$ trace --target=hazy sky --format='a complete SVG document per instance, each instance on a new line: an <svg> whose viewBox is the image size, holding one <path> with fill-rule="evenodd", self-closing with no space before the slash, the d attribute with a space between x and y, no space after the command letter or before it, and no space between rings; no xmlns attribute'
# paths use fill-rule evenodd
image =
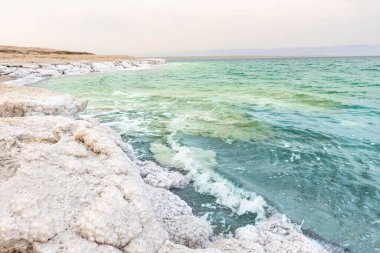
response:
<svg viewBox="0 0 380 253"><path fill-rule="evenodd" d="M24 46L34 46L87 51L110 54L151 55L157 55L173 52L220 49L262 48L362 44L380 44L380 0L132 0L0 0L0 44Z"/></svg>

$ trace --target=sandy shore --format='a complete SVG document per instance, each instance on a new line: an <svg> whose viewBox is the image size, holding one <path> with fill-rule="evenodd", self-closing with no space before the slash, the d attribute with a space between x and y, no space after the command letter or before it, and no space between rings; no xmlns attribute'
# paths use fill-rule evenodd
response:
<svg viewBox="0 0 380 253"><path fill-rule="evenodd" d="M74 52L50 49L32 48L25 48L5 46L0 46L0 77L3 82L15 85L21 85L34 83L43 80L43 79L65 75L74 75L87 74L95 72L106 72L132 70L143 69L148 68L165 63L165 60L159 59L153 59L137 58L126 56L118 56L96 55L84 52ZM11 79L19 79L14 81Z"/></svg>
<svg viewBox="0 0 380 253"><path fill-rule="evenodd" d="M23 63L59 63L71 61L94 61L98 62L107 61L117 61L132 60L136 59L135 57L119 55L97 55L92 53L84 52L77 52L65 50L59 50L43 48L29 47L2 46L1 46L0 44L0 61L4 62Z"/></svg>
<svg viewBox="0 0 380 253"><path fill-rule="evenodd" d="M120 136L111 129L100 124L94 119L78 119L78 113L86 108L87 101L68 95L33 87L15 86L0 84L0 204L0 252L142 252L206 253L259 252L279 253L300 252L318 253L327 251L316 242L303 235L299 228L291 223L284 216L275 216L254 226L249 225L236 230L233 236L216 238L208 221L193 214L189 205L169 190L186 186L192 180L187 176L160 166L152 162L143 162L136 159L132 147L121 140ZM22 73L31 66L17 65L12 73ZM55 66L54 64L46 65L38 62L37 66ZM94 67L97 61L87 63ZM76 66L72 61L66 65ZM14 77L8 73L7 78Z"/></svg>

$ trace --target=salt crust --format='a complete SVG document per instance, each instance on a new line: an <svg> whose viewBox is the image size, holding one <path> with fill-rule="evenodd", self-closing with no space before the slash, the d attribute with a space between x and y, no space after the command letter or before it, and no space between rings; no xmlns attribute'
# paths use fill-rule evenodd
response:
<svg viewBox="0 0 380 253"><path fill-rule="evenodd" d="M156 252L168 238L173 238L174 242L194 247L206 245L211 235L211 229L209 224L193 215L190 207L178 197L169 191L145 184L140 175L138 168L123 151L123 143L117 134L92 119L84 121L60 116L31 116L27 117L0 118L1 181L0 188L0 202L4 203L0 209L0 253L13 249L23 251L31 248L43 250L38 252L53 252L48 250L59 247L55 244L73 237L73 243L62 245L64 252L73 252L83 246L77 244L93 242L94 251L98 250L95 246L108 245L125 252ZM53 239L57 237L64 237L58 241Z"/></svg>
<svg viewBox="0 0 380 253"><path fill-rule="evenodd" d="M66 75L72 75L87 74L95 72L105 72L120 71L140 69L150 68L155 65L159 65L165 63L165 60L159 59L132 59L134 60L96 62L85 61L53 63L8 63L6 62L0 63L0 75L7 75L5 76L20 78L19 80L8 82L15 84L23 84L34 80L38 81L45 78ZM26 82L22 82L24 78Z"/></svg>
<svg viewBox="0 0 380 253"><path fill-rule="evenodd" d="M62 94L47 90L31 87L17 87L6 85L0 85L0 115L3 117L19 117L37 115L53 115L74 116L86 108L87 103L85 100L76 98L68 94Z"/></svg>

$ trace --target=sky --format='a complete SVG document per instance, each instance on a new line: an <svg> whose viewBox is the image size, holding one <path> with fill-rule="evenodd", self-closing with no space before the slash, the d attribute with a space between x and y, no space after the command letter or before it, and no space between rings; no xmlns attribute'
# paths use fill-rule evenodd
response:
<svg viewBox="0 0 380 253"><path fill-rule="evenodd" d="M102 54L123 54L139 56L153 56L203 50L236 49L254 49L296 47L309 47L366 44L380 44L380 0L132 0L5 0L0 0L0 45L32 46L87 51Z"/></svg>

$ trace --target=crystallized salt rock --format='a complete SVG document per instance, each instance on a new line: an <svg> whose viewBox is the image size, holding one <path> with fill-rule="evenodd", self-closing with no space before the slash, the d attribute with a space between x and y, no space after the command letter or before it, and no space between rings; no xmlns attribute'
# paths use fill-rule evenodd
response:
<svg viewBox="0 0 380 253"><path fill-rule="evenodd" d="M45 243L34 243L33 248L34 252L39 253L84 253L122 253L122 251L113 246L101 244L94 242L89 241L81 237L77 234L69 230L68 230L59 234L47 242Z"/></svg>
<svg viewBox="0 0 380 253"><path fill-rule="evenodd" d="M140 233L138 237L132 240L128 245L124 247L124 251L130 253L128 252L139 253L150 253L157 252L161 248L164 241L168 239L168 234L163 228L161 224L157 223L153 217L145 223L142 233Z"/></svg>
<svg viewBox="0 0 380 253"><path fill-rule="evenodd" d="M184 245L193 248L205 247L210 242L209 240L212 234L212 230L210 225L208 222L193 215L190 207L176 195L166 190L146 185L146 189L151 197L151 202L157 219L163 226L166 231L168 231L170 240L175 243Z"/></svg>
<svg viewBox="0 0 380 253"><path fill-rule="evenodd" d="M234 238L230 238L228 239L220 239L213 243L210 247L213 248L221 250L222 252L229 253L252 253L250 252L259 253L266 253L266 252L263 247L259 244L255 243L251 241L241 241Z"/></svg>
<svg viewBox="0 0 380 253"><path fill-rule="evenodd" d="M122 251L155 253L169 236L156 219L148 197L144 189L144 184L136 167L119 146L121 141L115 134L109 135L110 129L101 126L95 121L81 121L59 116L31 116L17 118L0 118L0 155L5 154L6 162L1 161L0 174L2 180L0 186L0 252L10 252L14 250L25 252L33 248L38 252L93 252L86 249L86 245L96 252L117 252ZM60 246L62 239L65 243Z"/></svg>
<svg viewBox="0 0 380 253"><path fill-rule="evenodd" d="M239 228L235 232L235 237L233 238L217 240L209 247L220 249L224 252L237 252L246 253L250 252L269 253L282 253L297 252L320 253L325 253L329 252L316 242L302 234L298 227L290 222L285 216L278 216L276 215L269 220L261 222L255 226L249 225Z"/></svg>
<svg viewBox="0 0 380 253"><path fill-rule="evenodd" d="M191 249L182 245L176 244L170 241L165 241L165 242L158 252L159 253L227 253L228 251L225 252L214 248L198 249Z"/></svg>
<svg viewBox="0 0 380 253"><path fill-rule="evenodd" d="M164 64L166 60L156 59L146 59L142 60L134 59L135 60L123 61L107 61L91 62L85 61L71 62L55 64L50 64L46 63L42 64L22 64L0 63L0 75L6 75L14 77L22 78L39 77L43 78L59 76L64 75L72 75L87 74L93 72L105 72L122 71L130 69L143 68L148 67L153 65Z"/></svg>
<svg viewBox="0 0 380 253"><path fill-rule="evenodd" d="M123 198L123 194L115 187L105 187L100 194L100 195L90 207L82 213L77 224L79 232L83 237L101 244L106 244L118 247L118 248L123 247L127 244L142 231L142 226L136 213L132 206Z"/></svg>
<svg viewBox="0 0 380 253"><path fill-rule="evenodd" d="M58 76L62 74L61 72L55 69L40 69L38 72L40 75L45 77Z"/></svg>
<svg viewBox="0 0 380 253"><path fill-rule="evenodd" d="M62 94L55 92L33 87L15 87L4 85L0 85L0 117L19 117L35 115L56 115L73 116L77 115L80 111L84 110L87 104L87 101L79 99L67 94Z"/></svg>
<svg viewBox="0 0 380 253"><path fill-rule="evenodd" d="M139 167L141 177L143 178L144 182L148 184L156 187L168 189L177 188L182 188L190 183L190 176L185 176L178 172L174 171L170 171L167 169L157 165L156 163L148 161L137 161L138 169Z"/></svg>

